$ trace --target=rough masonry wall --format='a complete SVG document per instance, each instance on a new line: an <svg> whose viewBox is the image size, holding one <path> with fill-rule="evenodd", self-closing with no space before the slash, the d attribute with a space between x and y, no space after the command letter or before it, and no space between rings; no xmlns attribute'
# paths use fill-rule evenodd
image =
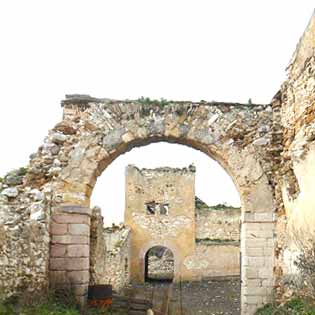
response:
<svg viewBox="0 0 315 315"><path fill-rule="evenodd" d="M102 283L112 284L114 290L118 292L130 283L130 228L123 226L114 226L111 228L105 228L104 232L104 236L107 250L106 249L105 268L106 271L103 275Z"/></svg>
<svg viewBox="0 0 315 315"><path fill-rule="evenodd" d="M278 273L280 276L284 273L285 277L281 279L283 280L298 271L293 265L298 249L295 245L294 239L296 236L307 239L310 232L314 238L314 232L313 227L315 223L314 208L315 208L314 189L315 167L315 90L315 15L313 15L288 68L287 81L282 85L280 93L281 113L281 120L283 127L283 148L282 161L279 179L279 183L282 193L282 198L284 209L278 219ZM280 294L283 288L280 280L279 288Z"/></svg>
<svg viewBox="0 0 315 315"><path fill-rule="evenodd" d="M47 293L48 287L49 244L50 240L49 235L49 225L50 213L44 210L49 204L43 192L24 185L26 169L21 169L8 173L0 182L0 300L15 295L20 296L23 291L23 300L34 299L39 295L42 296Z"/></svg>

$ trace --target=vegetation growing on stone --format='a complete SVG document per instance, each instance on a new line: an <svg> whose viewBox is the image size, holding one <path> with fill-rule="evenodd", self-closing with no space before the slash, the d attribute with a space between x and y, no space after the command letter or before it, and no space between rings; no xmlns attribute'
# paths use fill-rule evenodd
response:
<svg viewBox="0 0 315 315"><path fill-rule="evenodd" d="M296 297L289 301L283 305L270 304L266 305L262 308L261 308L254 314L257 315L314 315L315 313L315 302L311 300L306 300L302 298Z"/></svg>
<svg viewBox="0 0 315 315"><path fill-rule="evenodd" d="M210 238L201 238L203 239L196 238L196 243L200 244L211 245L219 244L221 245L225 244L230 245L239 245L240 242L238 241L233 240L229 239Z"/></svg>
<svg viewBox="0 0 315 315"><path fill-rule="evenodd" d="M137 99L137 102L141 103L139 104L150 105L156 105L165 106L171 103L171 101L169 101L166 99L162 98L158 100L156 99L150 99L149 97L145 97L141 96L141 97Z"/></svg>
<svg viewBox="0 0 315 315"><path fill-rule="evenodd" d="M196 197L195 198L195 206L197 210L210 210L208 211L215 210L222 210L233 209L238 210L241 208L225 204L219 204L210 206L208 205L203 201L200 198Z"/></svg>

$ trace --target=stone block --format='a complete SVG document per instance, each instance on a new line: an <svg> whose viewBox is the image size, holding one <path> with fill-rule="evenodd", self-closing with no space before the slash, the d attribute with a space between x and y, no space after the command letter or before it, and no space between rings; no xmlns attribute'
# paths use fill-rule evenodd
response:
<svg viewBox="0 0 315 315"><path fill-rule="evenodd" d="M247 257L261 257L265 256L264 248L260 247L254 248L256 247L251 247L253 248L247 248L245 253Z"/></svg>
<svg viewBox="0 0 315 315"><path fill-rule="evenodd" d="M50 230L51 234L56 235L62 235L67 234L67 224L58 224L53 222L50 227Z"/></svg>
<svg viewBox="0 0 315 315"><path fill-rule="evenodd" d="M82 270L80 271L71 271L67 273L67 277L70 283L73 284L84 284L89 283L89 270Z"/></svg>
<svg viewBox="0 0 315 315"><path fill-rule="evenodd" d="M51 240L52 244L89 244L90 239L89 238L88 236L76 235L53 235Z"/></svg>
<svg viewBox="0 0 315 315"><path fill-rule="evenodd" d="M89 257L89 245L85 245L79 244L81 245L68 245L67 250L67 256L70 257Z"/></svg>
<svg viewBox="0 0 315 315"><path fill-rule="evenodd" d="M266 288L260 286L260 287L251 286L247 286L243 288L242 294L243 294L247 296L265 296L267 295L267 291Z"/></svg>
<svg viewBox="0 0 315 315"><path fill-rule="evenodd" d="M66 253L66 245L63 245L57 244L55 245L51 245L50 249L50 253L51 257L65 257Z"/></svg>
<svg viewBox="0 0 315 315"><path fill-rule="evenodd" d="M253 279L258 278L258 269L254 267L244 267L242 270L242 274L244 277L244 279Z"/></svg>
<svg viewBox="0 0 315 315"><path fill-rule="evenodd" d="M90 217L86 215L82 214L56 214L52 216L52 220L57 223L65 223L63 224L72 223L85 224L89 225L90 223Z"/></svg>
<svg viewBox="0 0 315 315"><path fill-rule="evenodd" d="M90 226L86 224L69 224L69 233L73 235L84 235L89 236L90 234Z"/></svg>
<svg viewBox="0 0 315 315"><path fill-rule="evenodd" d="M50 270L61 270L59 271L67 270L66 259L64 258L50 258Z"/></svg>
<svg viewBox="0 0 315 315"><path fill-rule="evenodd" d="M89 270L89 259L88 257L80 258L72 257L74 258L66 258L66 270L74 270L72 271L79 270Z"/></svg>
<svg viewBox="0 0 315 315"><path fill-rule="evenodd" d="M66 271L50 271L49 273L49 277L50 283L52 286L64 284L69 284L68 277L67 279Z"/></svg>

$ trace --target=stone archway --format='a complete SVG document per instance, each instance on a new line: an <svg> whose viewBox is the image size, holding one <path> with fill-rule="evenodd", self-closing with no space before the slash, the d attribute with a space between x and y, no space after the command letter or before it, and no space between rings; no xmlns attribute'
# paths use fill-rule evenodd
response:
<svg viewBox="0 0 315 315"><path fill-rule="evenodd" d="M156 281L173 281L174 277L174 272L175 258L173 252L169 248L162 246L157 245L157 246L152 247L146 252L144 262L145 267L144 268L144 276L145 282ZM168 259L163 259L165 257Z"/></svg>
<svg viewBox="0 0 315 315"><path fill-rule="evenodd" d="M63 102L64 110L64 120L49 137L53 143L53 137L59 138L60 146L67 147L68 155L54 180L53 191L51 237L50 274L51 283L56 286L68 284L73 287L79 300L84 301L89 280L89 235L90 197L97 178L113 160L134 147L160 141L180 143L202 151L215 160L226 170L233 180L239 192L242 205L242 220L241 241L242 261L241 265L242 281L242 314L253 314L256 308L269 300L273 291L274 241L274 198L271 174L272 160L267 150L271 143L272 111L269 105L249 105L218 103L193 103L189 102L147 103L140 101L121 101L103 100L83 97L71 97Z"/></svg>

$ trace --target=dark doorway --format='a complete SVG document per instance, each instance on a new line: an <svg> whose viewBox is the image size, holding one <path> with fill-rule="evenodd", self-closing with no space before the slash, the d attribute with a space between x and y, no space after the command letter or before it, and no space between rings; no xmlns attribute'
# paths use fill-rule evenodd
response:
<svg viewBox="0 0 315 315"><path fill-rule="evenodd" d="M169 282L173 281L174 275L174 256L171 250L166 247L160 246L155 246L148 250L145 256L145 282Z"/></svg>

